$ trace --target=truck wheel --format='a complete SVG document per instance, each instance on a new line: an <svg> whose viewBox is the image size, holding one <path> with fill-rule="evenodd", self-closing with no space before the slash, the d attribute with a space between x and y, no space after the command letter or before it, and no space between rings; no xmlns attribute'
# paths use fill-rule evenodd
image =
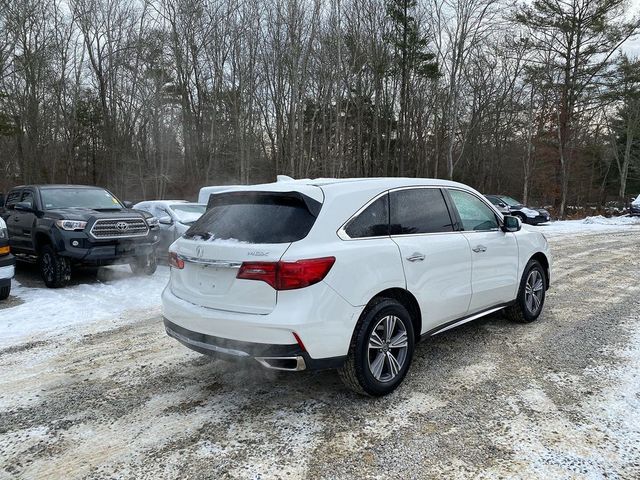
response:
<svg viewBox="0 0 640 480"><path fill-rule="evenodd" d="M404 379L412 360L414 349L414 333L411 318L406 308L394 299L383 298L368 307L363 313L356 327L345 363L339 370L339 374L344 384L357 393L372 396L381 396L392 392Z"/></svg>
<svg viewBox="0 0 640 480"><path fill-rule="evenodd" d="M154 254L149 256L144 256L136 258L135 261L130 264L131 269L134 275L146 275L151 276L156 272L157 268L157 260Z"/></svg>
<svg viewBox="0 0 640 480"><path fill-rule="evenodd" d="M7 285L9 286L0 287L0 300L4 300L8 298L10 294L11 289L11 285Z"/></svg>
<svg viewBox="0 0 640 480"><path fill-rule="evenodd" d="M45 245L41 250L38 261L41 274L45 284L49 288L58 288L65 287L71 279L71 266L68 258L58 255L50 245Z"/></svg>

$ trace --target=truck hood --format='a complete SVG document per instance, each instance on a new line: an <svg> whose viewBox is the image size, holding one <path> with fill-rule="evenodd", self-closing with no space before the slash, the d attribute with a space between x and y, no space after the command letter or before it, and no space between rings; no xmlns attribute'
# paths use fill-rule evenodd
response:
<svg viewBox="0 0 640 480"><path fill-rule="evenodd" d="M52 218L83 221L98 219L138 218L139 217L146 218L151 217L151 215L142 211L130 209L126 209L102 211L79 207L73 207L71 208L64 208L48 210L46 211L46 215Z"/></svg>

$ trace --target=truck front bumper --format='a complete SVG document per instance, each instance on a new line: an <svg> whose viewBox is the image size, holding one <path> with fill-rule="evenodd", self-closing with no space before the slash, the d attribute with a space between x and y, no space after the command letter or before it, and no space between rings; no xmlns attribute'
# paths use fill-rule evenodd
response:
<svg viewBox="0 0 640 480"><path fill-rule="evenodd" d="M74 262L82 264L99 266L130 263L134 258L153 255L159 242L158 230L153 230L145 237L100 241L96 241L82 232L61 232L57 242L63 244L59 246L60 254L69 258Z"/></svg>

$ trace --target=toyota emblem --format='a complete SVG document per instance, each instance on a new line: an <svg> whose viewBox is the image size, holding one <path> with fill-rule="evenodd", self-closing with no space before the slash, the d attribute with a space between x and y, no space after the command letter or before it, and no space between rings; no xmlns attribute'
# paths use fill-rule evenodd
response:
<svg viewBox="0 0 640 480"><path fill-rule="evenodd" d="M116 229L121 232L122 232L126 231L129 227L129 225L125 222L121 221L116 224Z"/></svg>

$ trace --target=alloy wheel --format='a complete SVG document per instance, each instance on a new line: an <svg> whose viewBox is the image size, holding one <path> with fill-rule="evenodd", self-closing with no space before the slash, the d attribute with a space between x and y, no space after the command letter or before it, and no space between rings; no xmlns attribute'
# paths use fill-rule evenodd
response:
<svg viewBox="0 0 640 480"><path fill-rule="evenodd" d="M368 350L368 363L369 369L374 378L381 382L389 382L395 379L402 369L407 359L408 347L408 341L407 330L403 320L394 315L388 315L379 320L371 332L369 339Z"/></svg>
<svg viewBox="0 0 640 480"><path fill-rule="evenodd" d="M42 269L44 277L48 281L52 281L54 276L54 271L53 260L50 254L46 253L42 256Z"/></svg>
<svg viewBox="0 0 640 480"><path fill-rule="evenodd" d="M544 283L541 272L534 268L528 275L525 287L525 303L527 308L531 314L537 313L541 307L544 293Z"/></svg>

